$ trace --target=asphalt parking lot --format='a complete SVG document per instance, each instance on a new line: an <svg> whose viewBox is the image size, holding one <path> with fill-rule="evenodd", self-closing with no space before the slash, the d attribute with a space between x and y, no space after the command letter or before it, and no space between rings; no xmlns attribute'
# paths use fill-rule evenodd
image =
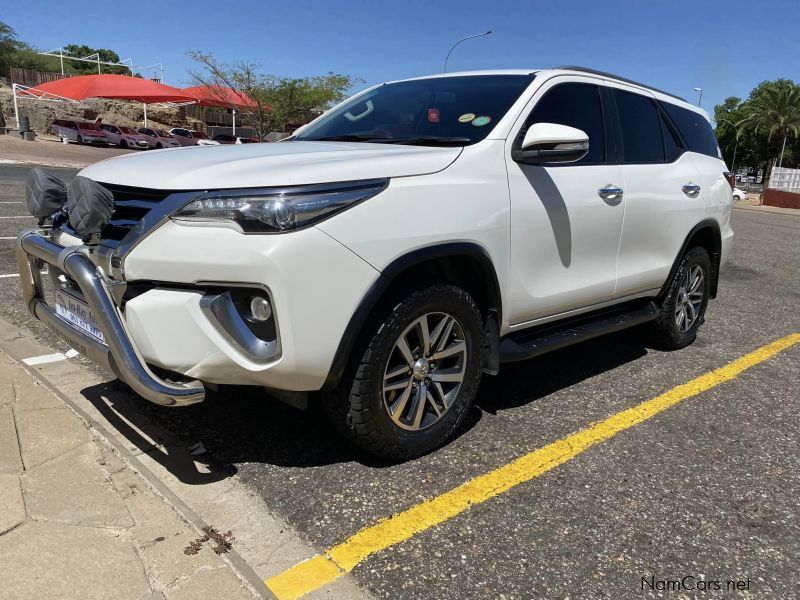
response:
<svg viewBox="0 0 800 600"><path fill-rule="evenodd" d="M800 343L629 428L562 463L436 525L409 532L408 538L358 561L351 573L367 595L391 598L565 598L692 597L795 598L800 570L800 387ZM665 353L650 348L642 331L634 330L606 337L523 363L505 365L499 377L486 377L465 429L453 443L423 458L401 464L386 464L367 457L336 438L318 410L300 412L248 389L223 388L204 403L183 409L166 409L131 400L131 406L188 443L202 441L214 471L237 478L320 553L337 545L357 532L574 433L686 383L800 329L800 216L735 210L735 252L721 275L719 298L711 303L696 343L683 351ZM0 305L0 318L23 326L61 352L68 349L28 314L22 304L13 249L17 230L34 222L24 216L22 168L0 166L0 277ZM695 589L665 590L658 582L684 580ZM723 589L704 591L698 581L720 581ZM727 581L733 581L736 591L725 591Z"/></svg>

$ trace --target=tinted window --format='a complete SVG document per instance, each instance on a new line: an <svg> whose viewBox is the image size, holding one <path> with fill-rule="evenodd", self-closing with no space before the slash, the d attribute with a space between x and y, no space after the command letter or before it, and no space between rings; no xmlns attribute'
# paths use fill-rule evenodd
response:
<svg viewBox="0 0 800 600"><path fill-rule="evenodd" d="M599 87L591 84L569 83L556 86L546 93L537 103L529 116L522 134L534 123L552 123L565 125L579 129L585 132L589 138L589 152L582 160L569 164L597 163L605 161L605 138L601 100Z"/></svg>
<svg viewBox="0 0 800 600"><path fill-rule="evenodd" d="M644 96L615 89L614 93L621 124L623 148L623 163L651 163L664 161L664 151L661 132L660 117L656 106L652 100Z"/></svg>
<svg viewBox="0 0 800 600"><path fill-rule="evenodd" d="M701 114L663 101L662 106L676 125L687 145L689 150L715 157L719 157L718 145L710 123Z"/></svg>
<svg viewBox="0 0 800 600"><path fill-rule="evenodd" d="M533 80L530 75L480 75L476 76L452 76L403 81L381 85L346 103L336 111L332 111L296 136L295 140L311 140L327 138L343 138L355 136L374 143L398 143L426 137L453 138L452 143L470 144L483 140Z"/></svg>

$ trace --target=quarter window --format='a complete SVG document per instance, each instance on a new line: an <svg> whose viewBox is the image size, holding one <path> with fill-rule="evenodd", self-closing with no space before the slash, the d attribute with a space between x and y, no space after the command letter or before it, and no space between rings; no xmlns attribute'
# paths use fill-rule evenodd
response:
<svg viewBox="0 0 800 600"><path fill-rule="evenodd" d="M699 113L662 101L662 106L677 127L684 139L690 151L696 152L719 158L718 144L711 125L705 117Z"/></svg>
<svg viewBox="0 0 800 600"><path fill-rule="evenodd" d="M601 163L605 161L605 136L602 107L599 87L595 85L576 83L565 83L552 88L539 100L529 116L522 134L534 123L550 123L566 125L583 131L589 136L589 150L586 156L579 161L571 164Z"/></svg>
<svg viewBox="0 0 800 600"><path fill-rule="evenodd" d="M652 100L642 95L614 89L614 93L621 124L623 148L623 163L651 163L664 162L664 149L662 141L660 117L656 106Z"/></svg>

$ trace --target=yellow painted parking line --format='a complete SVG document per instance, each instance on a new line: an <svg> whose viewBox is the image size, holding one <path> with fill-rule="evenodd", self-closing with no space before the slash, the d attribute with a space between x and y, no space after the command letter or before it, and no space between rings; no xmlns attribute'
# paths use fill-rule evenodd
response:
<svg viewBox="0 0 800 600"><path fill-rule="evenodd" d="M762 347L720 368L705 374L649 400L615 414L585 429L558 440L521 457L508 464L470 480L446 493L420 503L406 510L365 528L338 545L269 579L265 583L280 600L295 599L332 582L351 570L370 555L402 542L421 532L441 523L520 484L538 477L589 449L683 401L735 378L744 371L772 357L782 351L800 342L800 333L794 333Z"/></svg>

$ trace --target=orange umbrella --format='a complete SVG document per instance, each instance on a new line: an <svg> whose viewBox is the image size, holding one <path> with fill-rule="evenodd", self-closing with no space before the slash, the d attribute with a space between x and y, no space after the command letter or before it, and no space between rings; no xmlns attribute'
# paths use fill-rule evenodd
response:
<svg viewBox="0 0 800 600"><path fill-rule="evenodd" d="M32 95L47 93L75 100L82 100L88 98L101 98L138 101L144 103L170 102L179 103L195 102L195 98L178 89L146 79L121 75L105 74L107 75L89 75L70 77L45 83L29 90Z"/></svg>
<svg viewBox="0 0 800 600"><path fill-rule="evenodd" d="M234 107L245 108L256 108L259 104L250 97L243 93L230 88L219 85L202 85L182 89L182 92L193 97L201 106L230 108Z"/></svg>

